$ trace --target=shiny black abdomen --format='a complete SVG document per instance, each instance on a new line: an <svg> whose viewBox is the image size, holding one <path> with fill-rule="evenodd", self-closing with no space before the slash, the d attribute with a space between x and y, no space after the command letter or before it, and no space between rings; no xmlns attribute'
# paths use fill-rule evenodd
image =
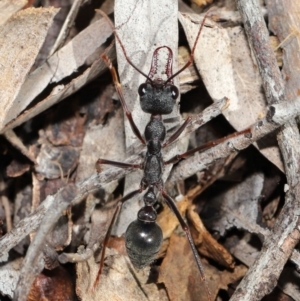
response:
<svg viewBox="0 0 300 301"><path fill-rule="evenodd" d="M140 269L152 263L156 256L161 246L163 240L163 236L161 228L154 222L151 223L142 221L137 219L129 225L125 234L125 242L128 255L131 261L136 268Z"/></svg>

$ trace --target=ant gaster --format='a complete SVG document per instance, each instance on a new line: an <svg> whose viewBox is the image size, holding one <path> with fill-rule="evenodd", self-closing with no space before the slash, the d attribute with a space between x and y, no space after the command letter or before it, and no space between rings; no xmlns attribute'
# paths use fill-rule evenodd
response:
<svg viewBox="0 0 300 301"><path fill-rule="evenodd" d="M131 61L127 55L126 51L113 25L108 17L102 11L98 10L101 15L106 18L113 30L114 34L120 45L127 61L130 65L146 78L146 82L141 84L138 89L140 100L141 109L146 113L151 114L150 119L145 128L144 137L142 136L133 119L131 113L128 109L118 79L116 71L106 53L101 56L111 72L114 84L124 110L133 131L136 136L147 148L144 164L131 164L102 159L98 159L96 166L99 171L102 163L124 168L144 169L144 173L139 189L133 191L122 198L118 203L103 243L103 249L101 255L99 271L93 287L97 285L103 268L105 251L112 228L119 214L122 204L148 188L143 198L145 205L138 212L137 219L130 224L127 229L125 235L125 242L128 255L132 263L136 268L140 269L148 265L153 262L161 246L163 239L162 231L156 222L157 214L153 206L156 202L156 192L159 191L165 200L167 204L176 216L185 232L198 267L202 281L204 281L209 301L211 296L200 259L194 244L189 228L179 212L173 199L168 195L164 189L162 177L163 166L167 164L175 163L179 160L200 150L200 147L176 156L167 161L162 159L161 149L167 146L176 140L190 122L192 118L187 118L183 124L165 142L166 129L162 119L162 115L167 115L172 112L179 94L178 88L173 83L173 79L192 63L195 49L207 15L205 15L199 30L188 62L178 71L172 75L173 52L168 46L157 47L153 54L151 66L149 74L147 75L137 68ZM165 68L166 80L156 77L158 53L161 48L166 48L168 54L167 63Z"/></svg>

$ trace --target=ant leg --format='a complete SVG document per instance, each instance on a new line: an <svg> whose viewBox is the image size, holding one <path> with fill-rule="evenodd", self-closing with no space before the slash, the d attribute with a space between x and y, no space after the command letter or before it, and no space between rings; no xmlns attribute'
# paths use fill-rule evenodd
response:
<svg viewBox="0 0 300 301"><path fill-rule="evenodd" d="M111 60L110 60L105 53L101 57L109 69L111 73L113 80L114 85L122 105L124 111L128 119L133 132L136 136L141 142L143 144L145 144L145 141L135 123L132 117L132 115L127 106L122 90L122 86L119 81L117 75L117 73L115 69L112 64Z"/></svg>
<svg viewBox="0 0 300 301"><path fill-rule="evenodd" d="M93 285L93 289L94 291L96 287L99 282L100 278L103 268L104 264L105 252L111 232L112 229L118 216L119 216L120 210L123 204L137 194L142 192L143 188L140 188L129 193L120 200L117 205L108 229L106 235L104 239L102 248L100 261L100 265L97 276Z"/></svg>
<svg viewBox="0 0 300 301"><path fill-rule="evenodd" d="M205 276L203 267L199 256L195 246L189 229L188 226L181 215L173 199L162 189L161 188L161 193L165 200L168 206L173 212L176 216L181 226L185 233L191 248L198 267L201 276L201 280L204 282L208 298L209 301L211 301L211 295L206 278Z"/></svg>
<svg viewBox="0 0 300 301"><path fill-rule="evenodd" d="M190 56L188 62L180 69L174 74L170 77L168 78L167 82L171 81L184 70L193 63L195 50L200 36L200 34L202 30L205 23L206 18L207 18L210 11L209 9L204 16L204 17L200 26L199 30L197 34L196 39L193 46L191 50Z"/></svg>
<svg viewBox="0 0 300 301"><path fill-rule="evenodd" d="M191 117L188 117L182 125L177 129L173 135L171 135L167 141L162 145L162 149L163 148L167 146L176 140L187 126L191 123L192 119Z"/></svg>
<svg viewBox="0 0 300 301"><path fill-rule="evenodd" d="M127 168L139 169L143 169L143 168L142 164L133 164L121 162L109 160L103 159L98 159L96 163L96 168L97 172L100 172L101 170L101 164L105 164L115 166L117 167L126 169Z"/></svg>
<svg viewBox="0 0 300 301"><path fill-rule="evenodd" d="M215 146L224 142L228 139L251 132L251 128L248 128L244 130L239 132L236 132L232 134L222 138L212 141L210 141L202 145L184 153L180 154L177 155L167 161L164 162L165 165L169 164L173 164L177 163L180 159L185 158L199 151L201 151L209 148Z"/></svg>

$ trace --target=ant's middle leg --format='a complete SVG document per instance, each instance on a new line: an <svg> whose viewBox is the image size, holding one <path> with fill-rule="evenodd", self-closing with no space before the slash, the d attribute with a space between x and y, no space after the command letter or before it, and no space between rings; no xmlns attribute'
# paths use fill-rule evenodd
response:
<svg viewBox="0 0 300 301"><path fill-rule="evenodd" d="M212 141L210 141L200 146L190 150L184 153L176 155L167 161L164 162L165 165L170 164L174 164L178 162L179 160L190 156L199 151L203 151L204 150L222 143L229 139L240 135L247 134L250 132L251 132L251 128L248 128L239 132L236 132L232 134L222 138Z"/></svg>
<svg viewBox="0 0 300 301"><path fill-rule="evenodd" d="M122 86L119 81L117 75L116 69L113 66L111 60L106 56L108 55L104 54L101 57L109 69L111 73L114 85L122 105L124 111L128 119L133 132L136 136L141 142L143 144L145 144L145 141L135 123L132 117L132 115L127 106L122 90Z"/></svg>
<svg viewBox="0 0 300 301"><path fill-rule="evenodd" d="M98 159L96 163L96 168L97 172L100 172L101 170L101 165L104 164L115 166L117 167L126 169L127 168L139 169L143 169L143 165L141 164L134 164L115 161L103 159Z"/></svg>

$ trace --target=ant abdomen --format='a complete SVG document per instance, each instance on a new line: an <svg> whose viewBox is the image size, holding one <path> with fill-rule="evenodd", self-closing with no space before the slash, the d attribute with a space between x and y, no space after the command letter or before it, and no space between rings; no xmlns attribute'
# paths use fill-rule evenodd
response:
<svg viewBox="0 0 300 301"><path fill-rule="evenodd" d="M150 264L154 261L163 241L163 236L161 228L157 224L156 222L149 222L137 219L130 224L127 229L125 235L125 242L128 255L131 261L135 268L141 269Z"/></svg>

